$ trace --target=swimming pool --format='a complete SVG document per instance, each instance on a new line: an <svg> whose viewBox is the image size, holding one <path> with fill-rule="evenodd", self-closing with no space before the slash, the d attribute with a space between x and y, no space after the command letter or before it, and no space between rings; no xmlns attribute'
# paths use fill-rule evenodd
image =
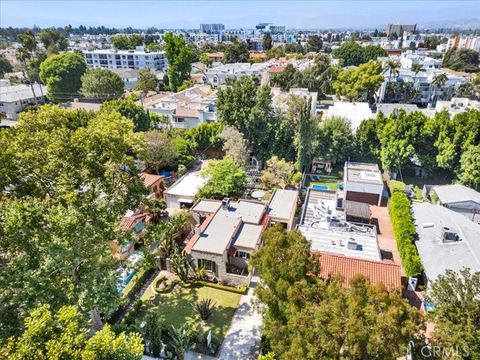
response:
<svg viewBox="0 0 480 360"><path fill-rule="evenodd" d="M321 185L315 184L313 186L312 184L312 189L317 190L328 191L329 189L329 187L325 185Z"/></svg>

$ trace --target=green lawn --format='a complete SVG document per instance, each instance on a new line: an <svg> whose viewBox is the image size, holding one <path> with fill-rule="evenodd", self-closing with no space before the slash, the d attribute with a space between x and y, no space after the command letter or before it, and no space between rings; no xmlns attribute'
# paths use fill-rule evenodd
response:
<svg viewBox="0 0 480 360"><path fill-rule="evenodd" d="M214 337L221 342L223 340L230 325L232 317L238 305L241 295L231 292L203 286L193 286L189 288L183 288L177 285L177 289L169 293L157 295L158 301L158 305L150 305L149 307L159 310L162 322L167 325L172 325L176 327L181 326L186 323L191 323L200 330L208 331L210 328ZM204 298L212 298L216 305L212 318L206 323L202 321L193 306L195 302ZM147 299L153 294L153 290L151 293L142 295L142 299ZM152 291L149 288L148 292Z"/></svg>

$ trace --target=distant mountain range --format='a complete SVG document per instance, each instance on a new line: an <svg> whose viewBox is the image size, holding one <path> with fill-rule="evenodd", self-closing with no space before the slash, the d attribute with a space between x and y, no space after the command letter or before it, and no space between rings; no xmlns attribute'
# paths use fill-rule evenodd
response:
<svg viewBox="0 0 480 360"><path fill-rule="evenodd" d="M473 19L454 20L436 21L421 23L417 24L420 29L431 29L448 28L461 30L478 29L480 30L480 18L471 18Z"/></svg>

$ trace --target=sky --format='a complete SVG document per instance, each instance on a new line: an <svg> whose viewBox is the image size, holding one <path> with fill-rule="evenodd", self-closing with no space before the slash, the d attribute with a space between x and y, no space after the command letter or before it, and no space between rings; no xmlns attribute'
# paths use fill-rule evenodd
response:
<svg viewBox="0 0 480 360"><path fill-rule="evenodd" d="M36 25L41 27L70 25L103 26L146 28L152 26L160 28L198 28L200 23L223 23L228 28L251 28L260 22L271 22L291 28L316 29L366 27L383 27L388 23L440 23L448 21L458 21L480 17L480 1L459 0L427 1L410 0L396 1L383 0L371 1L334 1L318 0L302 1L288 0L266 1L259 0L231 1L227 0L219 1L198 0L178 1L112 0L108 1L100 0L66 0L46 1L0 0L0 26L29 27Z"/></svg>

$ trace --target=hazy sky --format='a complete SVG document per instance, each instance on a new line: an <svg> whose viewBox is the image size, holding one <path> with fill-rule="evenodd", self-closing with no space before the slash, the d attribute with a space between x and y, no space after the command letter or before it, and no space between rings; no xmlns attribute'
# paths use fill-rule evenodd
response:
<svg viewBox="0 0 480 360"><path fill-rule="evenodd" d="M129 26L143 28L151 26L173 28L197 28L200 23L217 22L225 24L227 28L240 27L252 28L257 22L273 22L285 25L289 28L379 27L391 22L416 23L425 23L480 18L480 1L464 1L460 0L440 1L379 1L297 1L293 0L267 1L209 1L201 0L179 1L146 1L142 0L104 1L87 0L79 1L62 0L52 1L44 1L0 0L0 26L58 26L99 25L123 27Z"/></svg>

